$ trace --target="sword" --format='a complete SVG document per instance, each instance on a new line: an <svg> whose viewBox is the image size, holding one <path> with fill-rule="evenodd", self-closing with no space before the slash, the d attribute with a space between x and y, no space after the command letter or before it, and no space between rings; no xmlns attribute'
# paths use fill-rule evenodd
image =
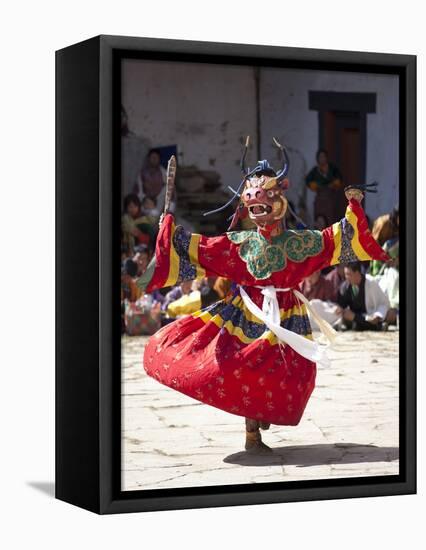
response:
<svg viewBox="0 0 426 550"><path fill-rule="evenodd" d="M173 154L168 161L167 172L167 178L166 189L164 210L164 214L167 214L169 211L172 198L175 186L176 166L176 158Z"/></svg>
<svg viewBox="0 0 426 550"><path fill-rule="evenodd" d="M176 158L173 154L168 161L167 170L166 186L165 201L163 212L160 219L159 225L161 226L163 220L165 216L169 211L172 198L175 187L175 183L176 169L177 165L176 162Z"/></svg>

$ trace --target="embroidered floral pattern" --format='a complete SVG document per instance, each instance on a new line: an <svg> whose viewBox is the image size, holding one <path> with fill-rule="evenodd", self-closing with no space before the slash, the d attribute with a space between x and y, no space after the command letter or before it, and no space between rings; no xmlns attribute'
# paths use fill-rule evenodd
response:
<svg viewBox="0 0 426 550"><path fill-rule="evenodd" d="M302 262L308 257L315 256L322 252L324 248L323 237L321 231L307 230L296 231L290 230L274 237L269 241L257 231L247 231L231 232L227 233L228 238L235 244L240 244L238 251L240 257L246 264L248 270L252 276L259 280L266 279L270 277L272 273L280 271L286 267L288 260L295 262Z"/></svg>
<svg viewBox="0 0 426 550"><path fill-rule="evenodd" d="M186 281L195 279L197 274L196 266L190 262L189 249L191 238L191 233L183 228L182 226L177 226L173 238L173 245L179 257L179 271L178 282Z"/></svg>
<svg viewBox="0 0 426 550"><path fill-rule="evenodd" d="M339 263L349 263L358 261L357 257L353 250L351 242L354 235L354 230L352 226L345 217L340 221L341 231L341 253L339 257Z"/></svg>

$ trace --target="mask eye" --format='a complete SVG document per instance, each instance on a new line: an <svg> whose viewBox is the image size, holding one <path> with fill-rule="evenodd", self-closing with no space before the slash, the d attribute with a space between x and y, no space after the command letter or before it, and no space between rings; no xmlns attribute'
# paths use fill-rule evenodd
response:
<svg viewBox="0 0 426 550"><path fill-rule="evenodd" d="M267 196L270 198L272 198L274 196L274 192L272 190L268 190L267 192Z"/></svg>

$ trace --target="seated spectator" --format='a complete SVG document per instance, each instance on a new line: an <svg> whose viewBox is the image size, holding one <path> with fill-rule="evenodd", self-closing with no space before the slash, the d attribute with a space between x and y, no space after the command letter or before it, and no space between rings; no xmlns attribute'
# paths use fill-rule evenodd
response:
<svg viewBox="0 0 426 550"><path fill-rule="evenodd" d="M215 287L216 277L206 277L203 281L200 289L201 307L202 309L216 302L221 299L220 296Z"/></svg>
<svg viewBox="0 0 426 550"><path fill-rule="evenodd" d="M135 276L140 277L146 270L150 260L151 256L149 248L145 245L139 245L135 247L135 254L132 261L136 264L137 268L137 272Z"/></svg>
<svg viewBox="0 0 426 550"><path fill-rule="evenodd" d="M174 301L170 302L166 310L167 315L171 318L175 319L195 312L201 309L201 298L200 285L198 281L187 281L180 284L184 285L182 292L182 296ZM188 287L188 282L189 284L189 290Z"/></svg>
<svg viewBox="0 0 426 550"><path fill-rule="evenodd" d="M180 299L182 296L190 294L192 287L192 281L185 281L172 288L165 296L165 298L162 304L162 308L165 312L169 305L173 302Z"/></svg>
<svg viewBox="0 0 426 550"><path fill-rule="evenodd" d="M322 275L320 271L316 271L304 280L300 286L301 293L308 299L312 308L317 314L331 325L333 325L340 320L340 315L339 308L336 303L337 296L332 282ZM311 326L315 331L319 329L315 320L308 310Z"/></svg>
<svg viewBox="0 0 426 550"><path fill-rule="evenodd" d="M374 276L379 274L387 267L393 267L399 271L399 237L397 236L388 240L384 243L383 248L385 250L392 260L386 264L377 260L372 260L370 264L370 274Z"/></svg>
<svg viewBox="0 0 426 550"><path fill-rule="evenodd" d="M142 213L141 207L141 203L137 195L132 194L125 196L124 203L124 214L122 217L122 225L123 245L129 249L133 249L138 243L146 244L152 247L154 246L156 237L156 229L151 223L150 219Z"/></svg>
<svg viewBox="0 0 426 550"><path fill-rule="evenodd" d="M321 271L316 271L303 281L300 288L303 295L309 300L317 299L323 301L336 301L337 296L334 291L332 283L326 277L321 274Z"/></svg>
<svg viewBox="0 0 426 550"><path fill-rule="evenodd" d="M325 279L330 282L332 288L331 293L331 301L338 303L337 302L337 298L341 284L345 281L344 272L344 264L338 264L331 269L325 276Z"/></svg>
<svg viewBox="0 0 426 550"><path fill-rule="evenodd" d="M391 258L390 262L385 263L374 260L370 264L370 274L373 276L387 296L390 302L391 308L388 315L391 319L392 323L396 323L397 313L399 309L399 208L398 206L393 209L391 213L380 217L375 221L372 233L375 238L382 244L383 248Z"/></svg>
<svg viewBox="0 0 426 550"><path fill-rule="evenodd" d="M230 280L223 277L218 277L215 282L213 287L216 292L217 293L220 300L224 299L225 297L229 292L231 288L231 282Z"/></svg>
<svg viewBox="0 0 426 550"><path fill-rule="evenodd" d="M390 213L383 215L376 219L373 225L372 231L372 235L377 242L378 242L382 247L387 240L393 239L399 235L399 206L396 206Z"/></svg>
<svg viewBox="0 0 426 550"><path fill-rule="evenodd" d="M121 332L122 334L126 332L125 315L126 304L130 302L134 303L139 298L141 293L136 284L134 278L137 273L137 266L135 262L129 258L122 258L121 283Z"/></svg>
<svg viewBox="0 0 426 550"><path fill-rule="evenodd" d="M160 213L158 209L156 204L156 200L146 196L142 199L141 208L142 213L147 219L152 226L157 226L160 217Z"/></svg>
<svg viewBox="0 0 426 550"><path fill-rule="evenodd" d="M343 329L349 329L362 331L367 330L380 330L388 328L386 324L388 312L390 307L389 300L378 284L371 276L362 274L360 262L355 262L344 266L345 282L341 285L337 301L340 307L341 321L339 328Z"/></svg>
<svg viewBox="0 0 426 550"><path fill-rule="evenodd" d="M381 274L375 277L375 279L384 293L385 293L390 303L390 309L388 313L387 320L390 324L395 324L397 315L399 310L399 271L394 267L390 266L385 268Z"/></svg>
<svg viewBox="0 0 426 550"><path fill-rule="evenodd" d="M137 264L131 259L126 259L123 265L121 277L121 298L122 302L125 301L134 302L140 297L141 293L135 282L135 277L137 276L138 268Z"/></svg>
<svg viewBox="0 0 426 550"><path fill-rule="evenodd" d="M398 310L399 310L399 238L396 237L385 242L383 248L391 258L392 261L385 263L373 260L370 264L370 273L378 283L389 299L391 308L394 311L395 323Z"/></svg>
<svg viewBox="0 0 426 550"><path fill-rule="evenodd" d="M145 294L140 296L136 302L126 302L124 308L124 321L125 331L129 336L152 335L161 327L161 317L160 304L156 302L152 294Z"/></svg>

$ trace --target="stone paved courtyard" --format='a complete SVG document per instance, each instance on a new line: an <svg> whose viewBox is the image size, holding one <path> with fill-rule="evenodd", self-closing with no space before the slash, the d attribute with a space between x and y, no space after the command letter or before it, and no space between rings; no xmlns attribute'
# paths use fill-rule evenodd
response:
<svg viewBox="0 0 426 550"><path fill-rule="evenodd" d="M378 333L341 333L333 349L329 350L332 366L318 370L316 387L300 424L296 427L271 426L270 430L262 433L264 441L274 448L274 454L264 457L248 455L242 450L245 436L243 418L229 414L200 403L160 384L146 375L141 362L146 337L123 337L122 425L122 489L127 490L284 481L359 476L389 475L398 473L398 332Z"/></svg>

